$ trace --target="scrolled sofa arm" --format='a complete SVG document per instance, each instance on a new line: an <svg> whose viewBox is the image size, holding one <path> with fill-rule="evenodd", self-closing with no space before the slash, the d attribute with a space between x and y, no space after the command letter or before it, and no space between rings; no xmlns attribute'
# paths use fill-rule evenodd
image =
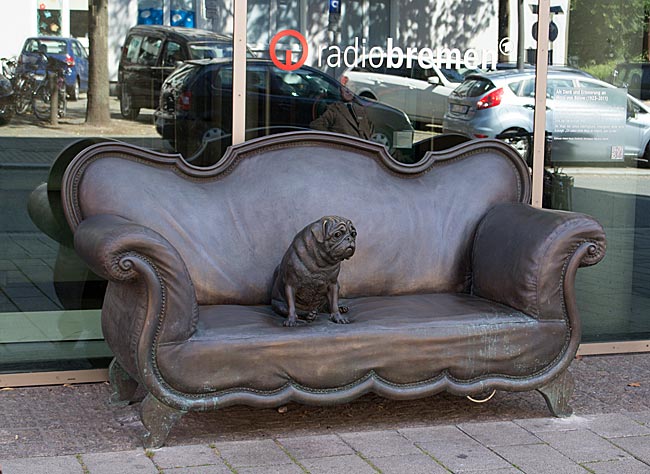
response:
<svg viewBox="0 0 650 474"><path fill-rule="evenodd" d="M158 306L159 310L147 309L147 318L157 317L161 320L148 322L160 327L155 343L186 340L194 333L198 318L198 307L195 291L188 270L179 253L163 236L151 229L115 215L96 215L83 220L74 232L74 241L75 249L81 258L99 275L113 282L136 282L143 278L147 288L148 295L141 298L148 300L148 306Z"/></svg>
<svg viewBox="0 0 650 474"><path fill-rule="evenodd" d="M472 267L472 294L508 305L538 319L562 319L566 317L564 308L567 298L574 302L573 283L578 266L586 266L598 263L604 256L606 245L605 234L600 224L590 216L578 213L533 208L527 204L499 204L489 211L479 225L473 246Z"/></svg>

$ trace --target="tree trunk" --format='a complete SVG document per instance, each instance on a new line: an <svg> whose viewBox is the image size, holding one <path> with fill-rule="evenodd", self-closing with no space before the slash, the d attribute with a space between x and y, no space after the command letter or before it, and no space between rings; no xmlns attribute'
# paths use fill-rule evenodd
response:
<svg viewBox="0 0 650 474"><path fill-rule="evenodd" d="M108 0L89 0L89 78L86 120L88 124L100 126L107 125L110 121L109 96L108 49Z"/></svg>
<svg viewBox="0 0 650 474"><path fill-rule="evenodd" d="M498 33L499 45L501 45L501 41L506 38L510 38L510 44L514 43L513 39L510 34L509 22L510 20L510 4L509 0L499 0L498 5ZM503 51L504 48L499 47L499 62L510 62L510 56Z"/></svg>

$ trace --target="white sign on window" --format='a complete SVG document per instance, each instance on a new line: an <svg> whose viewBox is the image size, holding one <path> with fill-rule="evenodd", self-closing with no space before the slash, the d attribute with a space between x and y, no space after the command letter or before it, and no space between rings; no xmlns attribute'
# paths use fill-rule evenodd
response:
<svg viewBox="0 0 650 474"><path fill-rule="evenodd" d="M37 2L39 10L58 10L62 9L62 0L40 0Z"/></svg>

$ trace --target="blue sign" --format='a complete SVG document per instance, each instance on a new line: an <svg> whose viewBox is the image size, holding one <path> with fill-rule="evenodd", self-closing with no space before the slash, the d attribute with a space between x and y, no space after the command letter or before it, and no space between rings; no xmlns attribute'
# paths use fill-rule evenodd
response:
<svg viewBox="0 0 650 474"><path fill-rule="evenodd" d="M195 14L193 11L179 10L171 10L170 17L170 22L171 26L177 26L191 28L195 27Z"/></svg>
<svg viewBox="0 0 650 474"><path fill-rule="evenodd" d="M329 0L329 13L333 13L340 14L341 12L341 0Z"/></svg>
<svg viewBox="0 0 650 474"><path fill-rule="evenodd" d="M138 12L138 24L151 25L163 25L163 10L155 8L141 8Z"/></svg>

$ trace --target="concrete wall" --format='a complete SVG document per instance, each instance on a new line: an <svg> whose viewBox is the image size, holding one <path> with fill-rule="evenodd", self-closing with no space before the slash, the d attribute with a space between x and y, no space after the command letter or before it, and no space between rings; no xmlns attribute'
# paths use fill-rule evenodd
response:
<svg viewBox="0 0 650 474"><path fill-rule="evenodd" d="M11 57L19 54L26 37L36 34L37 25L36 0L11 1L11 8L5 10L0 31L0 57Z"/></svg>
<svg viewBox="0 0 650 474"><path fill-rule="evenodd" d="M462 51L472 48L496 50L498 45L498 0L448 0L442 1L420 0L364 0L343 2L340 20L332 32L329 23L328 3L300 1L300 7L286 9L280 14L273 14L280 6L274 6L275 0L257 1L249 0L249 13L253 4L254 15L249 15L249 44L258 51L267 52L270 39L276 32L289 28L298 29L306 38L309 48L307 64L316 65L319 47L335 45L342 49L353 44L355 38L359 38L359 45L364 38L368 49L373 46L385 46L387 38L392 38L394 45L403 48L457 48ZM261 19L261 11L269 11L271 20L255 24L255 18ZM297 51L298 43L294 41L290 46Z"/></svg>
<svg viewBox="0 0 650 474"><path fill-rule="evenodd" d="M137 1L125 0L109 0L109 42L109 49L108 53L109 57L109 77L111 81L117 81L117 75L118 67L121 51L128 29L137 24L138 7Z"/></svg>

